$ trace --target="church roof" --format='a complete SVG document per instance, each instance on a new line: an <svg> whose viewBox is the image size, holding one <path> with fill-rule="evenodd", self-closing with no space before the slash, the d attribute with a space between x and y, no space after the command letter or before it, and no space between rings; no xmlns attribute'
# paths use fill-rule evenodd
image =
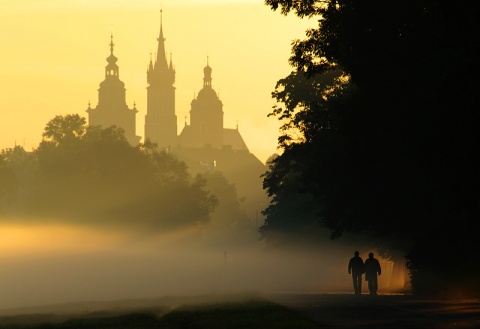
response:
<svg viewBox="0 0 480 329"><path fill-rule="evenodd" d="M223 147L231 148L233 150L249 151L247 146L242 137L239 131L236 129L223 128L223 133L222 137L223 141L222 143ZM197 140L196 139L197 137L192 130L190 125L185 125L185 126L179 136L179 143L181 148L191 148L191 145L196 145Z"/></svg>
<svg viewBox="0 0 480 329"><path fill-rule="evenodd" d="M237 150L244 150L248 151L248 148L242 137L240 133L237 129L233 129L225 128L223 130L223 144L226 145L231 145L232 149Z"/></svg>

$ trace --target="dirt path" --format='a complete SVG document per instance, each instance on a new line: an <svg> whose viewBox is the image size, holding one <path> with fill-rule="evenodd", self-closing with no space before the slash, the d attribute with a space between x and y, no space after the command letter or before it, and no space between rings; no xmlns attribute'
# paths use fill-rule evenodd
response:
<svg viewBox="0 0 480 329"><path fill-rule="evenodd" d="M368 295L330 294L273 294L265 297L287 307L303 315L328 328L457 328L480 328L480 299L461 300L427 299L416 298L411 296L393 295L384 295L372 296Z"/></svg>

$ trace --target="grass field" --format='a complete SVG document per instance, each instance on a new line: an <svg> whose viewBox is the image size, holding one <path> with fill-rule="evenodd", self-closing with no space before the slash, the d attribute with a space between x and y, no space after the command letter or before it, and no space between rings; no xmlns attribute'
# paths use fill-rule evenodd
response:
<svg viewBox="0 0 480 329"><path fill-rule="evenodd" d="M73 329L80 328L97 329L158 328L215 329L226 328L230 329L243 328L270 328L274 329L289 328L307 329L320 328L314 322L297 314L285 307L261 298L255 297L232 301L191 303L169 309L165 307L156 307L148 309L139 310L129 313L124 310L114 311L102 311L79 315L69 318L65 315L61 316L50 314L38 314L6 316L0 318L0 329Z"/></svg>
<svg viewBox="0 0 480 329"><path fill-rule="evenodd" d="M266 294L246 293L242 294L195 296L167 296L151 299L135 299L108 301L79 302L0 310L0 329L111 329L122 328L126 329L181 328L215 329L258 328L264 329L288 328L301 329L326 328L351 329L355 328L424 329L463 329L480 328L480 298L462 299L424 298L407 295L380 295L376 296L345 294Z"/></svg>

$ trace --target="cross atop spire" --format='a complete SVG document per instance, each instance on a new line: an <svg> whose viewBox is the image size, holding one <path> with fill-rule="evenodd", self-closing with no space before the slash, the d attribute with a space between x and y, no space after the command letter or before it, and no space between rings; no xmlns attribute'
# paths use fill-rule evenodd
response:
<svg viewBox="0 0 480 329"><path fill-rule="evenodd" d="M160 42L161 40L162 42L166 41L166 38L163 37L163 11L161 8L160 13L160 35L158 39L156 40Z"/></svg>
<svg viewBox="0 0 480 329"><path fill-rule="evenodd" d="M113 32L111 32L111 41L109 45L110 45L110 49L112 56L113 54L114 45L113 40Z"/></svg>

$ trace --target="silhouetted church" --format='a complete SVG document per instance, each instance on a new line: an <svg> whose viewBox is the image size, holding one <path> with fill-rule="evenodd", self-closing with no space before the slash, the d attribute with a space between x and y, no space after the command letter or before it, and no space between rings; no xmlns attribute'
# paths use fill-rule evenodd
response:
<svg viewBox="0 0 480 329"><path fill-rule="evenodd" d="M90 102L87 111L90 126L100 126L104 127L115 126L123 128L125 132L125 136L131 145L137 145L140 141L141 137L136 135L135 131L136 123L136 113L138 112L134 104L133 109L129 109L126 103L126 93L125 84L119 78L119 68L116 63L118 59L113 54L114 45L112 34L110 45L110 55L107 59L108 64L105 68L105 80L101 82L98 91L98 104L96 108L91 108Z"/></svg>
<svg viewBox="0 0 480 329"><path fill-rule="evenodd" d="M212 87L212 68L209 66L207 57L207 65L204 69L203 87L198 94L198 96L192 100L191 104L190 119L191 124L184 127L178 139L177 147L181 149L196 148L229 148L235 150L248 150L246 145L242 137L237 129L232 129L224 128L223 123L223 105L217 94Z"/></svg>
<svg viewBox="0 0 480 329"><path fill-rule="evenodd" d="M220 149L226 147L235 150L248 150L238 129L226 129L223 125L223 105L216 92L212 87L212 69L209 65L207 57L207 65L204 69L203 87L191 103L190 118L190 125L185 124L181 134L177 136L177 117L175 113L175 73L171 57L169 64L167 61L162 22L158 41L158 49L155 64L151 58L147 74L147 113L145 119L145 140L149 139L163 149L172 149L176 152L180 149L205 148L203 147Z"/></svg>
<svg viewBox="0 0 480 329"><path fill-rule="evenodd" d="M177 135L177 119L175 105L175 70L173 66L171 57L167 60L163 27L161 19L157 54L154 62L151 56L147 71L147 112L145 118L145 132L144 141L149 140L157 145L159 149L163 149L173 153L181 160L186 162L192 174L200 173L206 170L219 170L232 182L236 185L239 196L252 195L252 189L259 190L263 193L260 176L267 168L248 149L238 129L229 129L223 127L223 105L212 85L212 70L208 62L204 70L203 87L191 103L190 116L190 125L185 124L181 133ZM134 134L136 108L129 109L125 102L125 92L124 83L119 80L118 72L117 59L113 54L113 40L110 45L111 55L107 58L106 79L100 84L99 95L99 102L96 108L88 108L89 120L89 125L100 125L105 127L115 125L124 129L128 141L133 145L138 145L140 138ZM249 202L256 203L258 198L263 198L263 196L250 198Z"/></svg>

